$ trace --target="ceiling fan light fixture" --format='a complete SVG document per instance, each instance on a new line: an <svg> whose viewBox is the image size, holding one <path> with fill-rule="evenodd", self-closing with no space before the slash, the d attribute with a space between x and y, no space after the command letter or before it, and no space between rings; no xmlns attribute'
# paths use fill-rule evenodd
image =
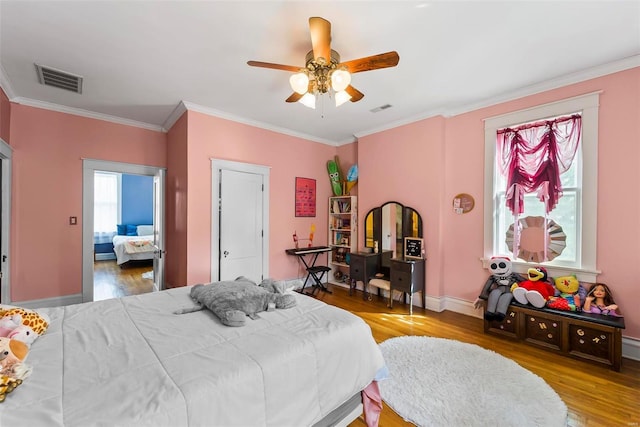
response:
<svg viewBox="0 0 640 427"><path fill-rule="evenodd" d="M298 101L307 107L310 108L315 109L315 105L316 99L315 95L312 94L308 92L304 94L304 96Z"/></svg>
<svg viewBox="0 0 640 427"><path fill-rule="evenodd" d="M352 98L350 94L343 90L341 91L335 92L335 103L336 107L337 107L343 104L348 101Z"/></svg>
<svg viewBox="0 0 640 427"><path fill-rule="evenodd" d="M341 69L335 69L331 74L331 86L335 92L339 92L343 91L350 85L351 81L351 75L348 71Z"/></svg>
<svg viewBox="0 0 640 427"><path fill-rule="evenodd" d="M309 83L309 79L308 75L304 72L299 72L291 76L289 80L291 88L297 93L302 95L306 93L308 89Z"/></svg>

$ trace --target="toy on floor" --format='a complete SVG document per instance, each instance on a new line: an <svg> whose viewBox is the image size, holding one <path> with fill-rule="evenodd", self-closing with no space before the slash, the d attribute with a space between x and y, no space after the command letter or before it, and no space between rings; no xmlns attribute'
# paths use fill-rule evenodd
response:
<svg viewBox="0 0 640 427"><path fill-rule="evenodd" d="M556 289L558 290L559 294L550 298L547 302L547 307L553 309L565 311L580 311L582 306L581 303L584 302L584 295L586 292L575 275L558 277L554 279Z"/></svg>
<svg viewBox="0 0 640 427"><path fill-rule="evenodd" d="M508 307L512 300L513 296L510 290L511 286L523 280L521 276L512 272L512 265L511 260L507 257L492 257L489 269L491 275L484 285L479 297L474 303L474 307L477 308L481 305L481 299L486 299L487 303L484 318L487 320L494 320L501 321L505 318Z"/></svg>
<svg viewBox="0 0 640 427"><path fill-rule="evenodd" d="M515 300L519 303L524 305L529 304L537 308L543 308L548 300L555 294L555 290L553 286L548 280L547 270L543 267L528 268L528 280L515 284L511 287L511 291Z"/></svg>
<svg viewBox="0 0 640 427"><path fill-rule="evenodd" d="M595 283L588 292L584 303L583 312L586 312L621 317L617 305L614 300L611 292L607 285L603 283Z"/></svg>

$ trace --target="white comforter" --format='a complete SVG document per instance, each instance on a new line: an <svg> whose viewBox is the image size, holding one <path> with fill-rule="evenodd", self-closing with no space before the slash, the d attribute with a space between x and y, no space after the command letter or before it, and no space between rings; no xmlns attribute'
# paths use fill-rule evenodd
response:
<svg viewBox="0 0 640 427"><path fill-rule="evenodd" d="M384 361L367 324L355 315L306 296L295 294L299 304L294 308L261 313L258 320L248 319L245 327L225 327L209 310L181 315L171 314L175 309L193 306L188 294L190 288L184 287L150 294L42 310L52 318L49 330L33 344L27 360L34 372L0 404L0 426L7 426L223 426L310 426L372 381Z"/></svg>
<svg viewBox="0 0 640 427"><path fill-rule="evenodd" d="M154 259L154 251L155 247L148 245L141 245L139 249L132 251L127 249L127 243L140 243L153 242L153 235L143 236L129 236L117 235L113 237L114 253L116 254L117 264L119 265L132 260L139 260Z"/></svg>

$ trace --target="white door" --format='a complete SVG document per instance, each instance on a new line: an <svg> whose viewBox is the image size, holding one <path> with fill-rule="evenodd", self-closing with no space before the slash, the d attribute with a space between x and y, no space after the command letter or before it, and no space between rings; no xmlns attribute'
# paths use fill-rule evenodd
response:
<svg viewBox="0 0 640 427"><path fill-rule="evenodd" d="M154 189L153 202L154 206L153 211L154 217L153 226L155 250L153 264L153 278L155 291L164 289L164 264L165 254L164 231L164 214L165 209L164 202L165 170L159 168L154 176Z"/></svg>
<svg viewBox="0 0 640 427"><path fill-rule="evenodd" d="M240 276L244 276L257 283L262 282L262 233L263 229L262 216L262 176L256 174L226 170L222 170L220 179L221 185L220 212L220 251L221 255L220 264L220 280L233 280Z"/></svg>
<svg viewBox="0 0 640 427"><path fill-rule="evenodd" d="M268 193L269 171L267 167L220 160L212 160L212 250L211 281L230 280L243 276L257 283L268 276Z"/></svg>

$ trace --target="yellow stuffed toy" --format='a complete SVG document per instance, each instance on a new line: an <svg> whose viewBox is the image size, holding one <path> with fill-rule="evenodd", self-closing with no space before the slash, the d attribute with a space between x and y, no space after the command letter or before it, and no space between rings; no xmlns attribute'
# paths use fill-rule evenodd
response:
<svg viewBox="0 0 640 427"><path fill-rule="evenodd" d="M40 336L45 333L50 323L47 316L34 311L18 307L8 306L0 307L0 337L7 337L21 341L29 346Z"/></svg>
<svg viewBox="0 0 640 427"><path fill-rule="evenodd" d="M22 384L22 380L3 375L4 376L0 376L0 403L4 402L6 395L10 393L17 387Z"/></svg>
<svg viewBox="0 0 640 427"><path fill-rule="evenodd" d="M581 298L580 293L587 294L575 275L557 277L554 281L555 283L555 287L559 293L558 295L551 297L547 303L547 307L553 309L565 311L580 311L584 297Z"/></svg>

